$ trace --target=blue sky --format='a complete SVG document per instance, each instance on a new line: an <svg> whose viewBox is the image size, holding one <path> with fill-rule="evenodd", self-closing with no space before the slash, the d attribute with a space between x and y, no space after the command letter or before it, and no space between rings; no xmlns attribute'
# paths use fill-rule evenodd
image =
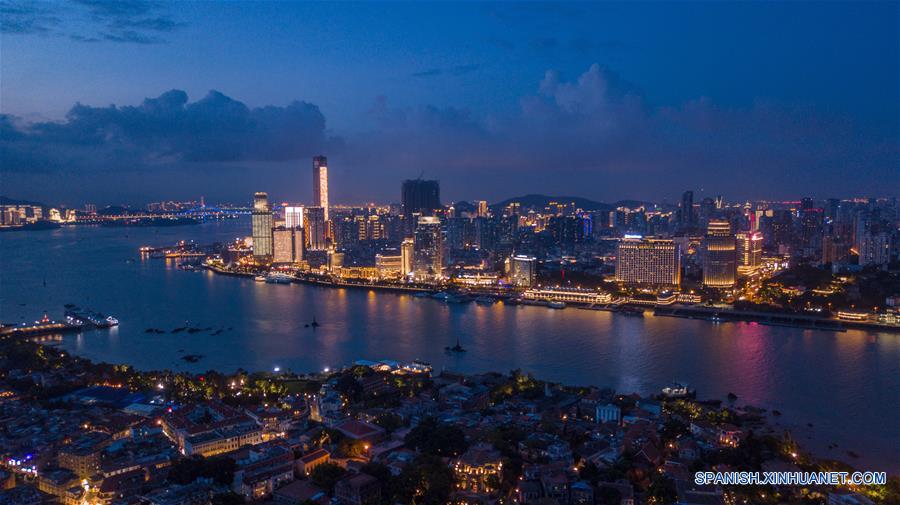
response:
<svg viewBox="0 0 900 505"><path fill-rule="evenodd" d="M676 198L682 188L721 193L736 199L811 195L820 197L883 193L898 179L899 62L898 2L757 3L753 2L581 3L574 4L197 2L185 3L22 2L4 1L0 95L4 121L1 176L9 196L138 201L206 194L209 198L240 199L256 190L268 190L284 200L309 198L308 156L321 151L330 156L336 201L397 200L400 179L424 174L441 180L445 200L503 197L532 192L575 194L600 200ZM187 93L163 118L138 106L171 90ZM228 98L207 101L189 113L183 111L212 90ZM216 121L240 122L246 130L222 132ZM66 116L77 102L84 105L77 120ZM255 145L232 149L222 141Z"/></svg>

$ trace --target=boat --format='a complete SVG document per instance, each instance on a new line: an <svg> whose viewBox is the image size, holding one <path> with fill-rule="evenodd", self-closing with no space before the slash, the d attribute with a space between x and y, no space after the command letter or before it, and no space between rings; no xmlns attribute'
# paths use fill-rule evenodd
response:
<svg viewBox="0 0 900 505"><path fill-rule="evenodd" d="M431 295L434 299L445 301L452 296L448 292L443 291L439 292L438 292Z"/></svg>
<svg viewBox="0 0 900 505"><path fill-rule="evenodd" d="M288 284L293 281L293 277L287 274L283 273L274 272L269 274L264 278L264 282L272 284Z"/></svg>
<svg viewBox="0 0 900 505"><path fill-rule="evenodd" d="M81 324L89 324L97 328L108 328L119 325L118 319L112 316L88 310L82 310L76 307L65 311L65 315L68 320L75 322L81 322Z"/></svg>
<svg viewBox="0 0 900 505"><path fill-rule="evenodd" d="M446 352L456 352L458 353L467 352L467 350L461 346L458 334L457 336L456 343L454 346L446 346L445 349Z"/></svg>
<svg viewBox="0 0 900 505"><path fill-rule="evenodd" d="M266 282L266 277L262 275L258 275L254 277L254 280L257 282Z"/></svg>
<svg viewBox="0 0 900 505"><path fill-rule="evenodd" d="M476 298L475 297L475 301L477 304L486 305L490 305L494 304L497 300L494 298L490 296L483 295Z"/></svg>
<svg viewBox="0 0 900 505"><path fill-rule="evenodd" d="M413 296L419 298L426 298L432 295L429 292L425 291L419 291L413 294Z"/></svg>
<svg viewBox="0 0 900 505"><path fill-rule="evenodd" d="M566 306L565 302L559 301L548 301L546 305L550 308L557 309L564 309Z"/></svg>
<svg viewBox="0 0 900 505"><path fill-rule="evenodd" d="M469 302L471 300L465 295L449 295L443 300L449 304L460 304Z"/></svg>
<svg viewBox="0 0 900 505"><path fill-rule="evenodd" d="M668 398L684 398L693 397L696 395L696 391L689 388L687 384L676 382L674 382L669 386L662 388L663 395Z"/></svg>
<svg viewBox="0 0 900 505"><path fill-rule="evenodd" d="M622 307L618 312L623 315L633 317L644 317L644 312L641 308L627 307Z"/></svg>

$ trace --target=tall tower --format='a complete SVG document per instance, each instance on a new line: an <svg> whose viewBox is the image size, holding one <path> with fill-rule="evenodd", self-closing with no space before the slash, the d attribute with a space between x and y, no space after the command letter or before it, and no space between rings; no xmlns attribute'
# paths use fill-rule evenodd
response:
<svg viewBox="0 0 900 505"><path fill-rule="evenodd" d="M327 158L321 155L313 157L313 206L324 208L324 218L327 223L329 219L328 178Z"/></svg>
<svg viewBox="0 0 900 505"><path fill-rule="evenodd" d="M729 221L720 219L713 219L709 221L704 241L703 276L703 284L710 287L727 288L734 286L736 273L736 242Z"/></svg>
<svg viewBox="0 0 900 505"><path fill-rule="evenodd" d="M443 258L443 238L439 218L430 216L418 217L415 231L414 242L413 268L416 279L429 281L441 279Z"/></svg>
<svg viewBox="0 0 900 505"><path fill-rule="evenodd" d="M689 191L683 192L681 204L680 223L684 229L693 227L696 223L693 207L693 191Z"/></svg>
<svg viewBox="0 0 900 505"><path fill-rule="evenodd" d="M273 235L274 219L268 201L268 195L264 192L257 192L254 196L254 202L251 219L253 244L253 255L256 259L261 260L271 259L274 251L273 242Z"/></svg>

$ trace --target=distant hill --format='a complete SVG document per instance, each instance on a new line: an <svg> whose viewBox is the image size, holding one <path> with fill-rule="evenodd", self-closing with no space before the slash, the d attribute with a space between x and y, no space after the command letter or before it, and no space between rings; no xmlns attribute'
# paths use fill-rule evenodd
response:
<svg viewBox="0 0 900 505"><path fill-rule="evenodd" d="M564 196L552 196L537 194L531 194L518 197L514 197L492 205L491 208L500 209L514 202L518 202L522 208L530 208L541 209L547 206L550 202L565 203L575 203L576 206L585 210L609 210L614 208L612 205L600 202L593 201L582 197Z"/></svg>
<svg viewBox="0 0 900 505"><path fill-rule="evenodd" d="M22 200L18 200L14 199L4 196L0 196L0 205L20 205L37 206L46 207L44 203Z"/></svg>

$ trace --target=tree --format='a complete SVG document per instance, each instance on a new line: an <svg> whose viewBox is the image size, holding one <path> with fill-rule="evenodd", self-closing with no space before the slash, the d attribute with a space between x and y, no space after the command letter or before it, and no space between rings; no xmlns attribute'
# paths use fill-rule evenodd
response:
<svg viewBox="0 0 900 505"><path fill-rule="evenodd" d="M344 474L345 470L336 464L330 463L324 463L315 467L310 474L310 479L312 483L328 492L328 494L332 494L336 483Z"/></svg>
<svg viewBox="0 0 900 505"><path fill-rule="evenodd" d="M404 440L406 444L422 453L446 457L454 457L464 453L468 446L464 434L458 427L444 424L439 424L436 419L430 417L425 419L408 433Z"/></svg>
<svg viewBox="0 0 900 505"><path fill-rule="evenodd" d="M433 455L421 455L404 468L397 480L394 499L397 502L418 505L442 505L448 503L454 484L454 475L452 470L445 464L441 458Z"/></svg>

